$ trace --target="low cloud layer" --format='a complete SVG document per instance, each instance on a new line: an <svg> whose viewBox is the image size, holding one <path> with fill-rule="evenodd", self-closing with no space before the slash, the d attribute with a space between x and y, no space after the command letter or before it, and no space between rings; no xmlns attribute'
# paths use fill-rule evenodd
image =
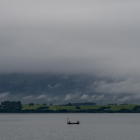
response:
<svg viewBox="0 0 140 140"><path fill-rule="evenodd" d="M84 75L64 75L56 74L58 75L50 74L3 74L1 75L0 76L0 102L5 100L16 101L20 100L21 102L25 104L31 102L38 104L38 103L42 103L51 104L49 103L58 104L65 104L71 102L71 103L82 102L94 102L98 104L119 103L119 104L126 103L134 103L132 104L140 103L140 88L139 90L140 85L139 78L131 78L125 79L127 78L120 79L104 77ZM62 86L57 86L60 85Z"/></svg>
<svg viewBox="0 0 140 140"><path fill-rule="evenodd" d="M81 73L86 74L96 74L96 75L121 77L136 76L140 75L140 67L139 63L140 55L139 56L140 48L140 43L139 39L140 33L140 21L138 13L140 12L139 6L140 2L136 0L132 1L126 0L128 1L99 1L89 0L88 2L84 0L77 1L71 0L70 2L62 0L58 1L39 1L35 0L19 2L18 0L15 0L11 2L1 1L2 6L0 12L1 21L0 32L0 73L23 72L30 73L34 72L36 73L40 72L63 73L77 74Z"/></svg>

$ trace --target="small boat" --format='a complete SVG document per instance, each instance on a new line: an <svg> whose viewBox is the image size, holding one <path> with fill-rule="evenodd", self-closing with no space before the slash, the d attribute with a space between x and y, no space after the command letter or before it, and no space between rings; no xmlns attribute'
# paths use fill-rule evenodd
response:
<svg viewBox="0 0 140 140"><path fill-rule="evenodd" d="M67 124L80 124L80 121L77 120L77 122L71 122L70 123L69 118L67 118Z"/></svg>

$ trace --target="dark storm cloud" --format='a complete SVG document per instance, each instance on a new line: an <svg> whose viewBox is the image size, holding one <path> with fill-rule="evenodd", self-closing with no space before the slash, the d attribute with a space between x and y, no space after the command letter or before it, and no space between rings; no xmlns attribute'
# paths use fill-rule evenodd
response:
<svg viewBox="0 0 140 140"><path fill-rule="evenodd" d="M47 72L66 74L91 74L105 77L122 78L121 82L115 83L105 83L104 81L100 81L96 90L101 94L95 97L96 100L103 99L105 92L118 94L128 92L139 94L140 76L140 67L139 63L140 57L140 18L138 13L140 13L140 7L139 9L140 2L136 0L132 1L128 0L109 1L109 0L104 1L84 0L74 0L68 1L62 0L58 1L54 0L27 0L22 1L14 0L9 2L0 0L0 68L0 72L3 73L21 72L30 73L49 73ZM71 93L67 93L63 100L68 100L76 97ZM82 100L86 99L88 100L92 95L83 94L78 96ZM43 98L43 93L42 96L34 97L35 99ZM33 96L27 96L23 98L31 99ZM125 100L129 98L127 95L124 99ZM50 86L50 88L58 88ZM49 99L52 100L50 96Z"/></svg>
<svg viewBox="0 0 140 140"><path fill-rule="evenodd" d="M139 39L140 33L140 19L138 14L140 10L138 5L140 4L138 1L99 1L101 2L93 1L58 1L28 1L20 2L16 0L11 2L1 1L1 10L0 14L1 18L0 35L0 58L1 72L43 72L66 73L91 73L113 75L122 75L126 74L131 75L139 74L139 53L140 49L139 47L140 43ZM133 73L134 69L136 73Z"/></svg>

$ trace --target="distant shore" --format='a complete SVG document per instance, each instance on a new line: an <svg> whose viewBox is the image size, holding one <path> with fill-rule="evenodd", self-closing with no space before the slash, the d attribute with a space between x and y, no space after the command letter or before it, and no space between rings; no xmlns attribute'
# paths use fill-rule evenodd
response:
<svg viewBox="0 0 140 140"><path fill-rule="evenodd" d="M11 102L9 101L5 101L1 103L0 108L0 113L140 113L140 105L132 104L126 105L128 104L118 105L117 104L111 105L86 105L80 106L82 105L77 106L69 104L67 105L45 105L47 104L39 105L39 104L37 105L32 103L28 104L21 104L21 102L20 101L14 102L16 101Z"/></svg>
<svg viewBox="0 0 140 140"><path fill-rule="evenodd" d="M131 104L133 105L98 105L82 106L67 106L51 105L36 105L32 106L26 105L21 105L23 106L22 111L23 112L28 113L32 112L30 113L140 113L140 105L135 105Z"/></svg>

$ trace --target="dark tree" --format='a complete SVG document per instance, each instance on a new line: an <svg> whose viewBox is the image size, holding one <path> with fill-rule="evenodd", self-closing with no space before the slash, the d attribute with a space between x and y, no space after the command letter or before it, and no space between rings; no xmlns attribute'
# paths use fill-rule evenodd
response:
<svg viewBox="0 0 140 140"><path fill-rule="evenodd" d="M76 109L82 109L78 106L76 106Z"/></svg>
<svg viewBox="0 0 140 140"><path fill-rule="evenodd" d="M29 103L30 106L33 106L35 104L33 103Z"/></svg>
<svg viewBox="0 0 140 140"><path fill-rule="evenodd" d="M68 103L68 106L72 106L72 104L70 103Z"/></svg>

